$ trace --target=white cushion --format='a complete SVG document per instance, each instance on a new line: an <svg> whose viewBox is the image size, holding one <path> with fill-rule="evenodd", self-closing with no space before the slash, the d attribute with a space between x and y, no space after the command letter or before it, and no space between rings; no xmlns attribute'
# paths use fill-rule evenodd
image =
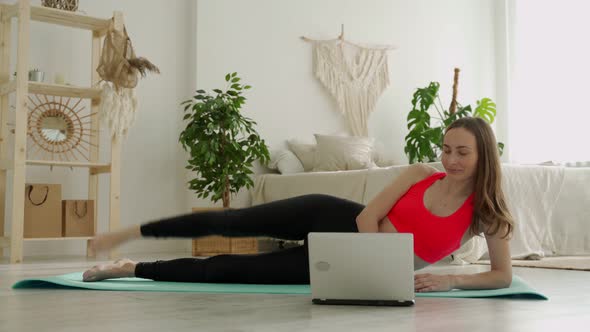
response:
<svg viewBox="0 0 590 332"><path fill-rule="evenodd" d="M310 171L314 168L315 160L315 156L316 144L311 144L302 142L296 139L292 139L287 141L289 149L293 152L300 161L302 165L305 172Z"/></svg>
<svg viewBox="0 0 590 332"><path fill-rule="evenodd" d="M396 165L396 162L388 157L388 153L386 153L388 148L382 143L378 140L375 140L373 148L373 154L372 158L377 167L387 167L391 166Z"/></svg>
<svg viewBox="0 0 590 332"><path fill-rule="evenodd" d="M366 169L375 167L373 160L373 150L374 138L350 136L335 136L315 134L317 145L315 155L315 164L312 171L330 171L349 170Z"/></svg>
<svg viewBox="0 0 590 332"><path fill-rule="evenodd" d="M290 151L286 149L283 150L276 150L271 152L270 159L268 166L271 170L272 169L278 170L281 174L286 174L299 173L304 172L304 168L297 156Z"/></svg>

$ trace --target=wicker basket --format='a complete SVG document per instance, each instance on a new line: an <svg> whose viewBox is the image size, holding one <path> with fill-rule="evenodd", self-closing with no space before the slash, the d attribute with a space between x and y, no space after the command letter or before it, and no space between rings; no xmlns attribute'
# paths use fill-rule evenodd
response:
<svg viewBox="0 0 590 332"><path fill-rule="evenodd" d="M201 238L192 240L192 256L211 256L221 254L227 254L231 253L240 254L250 254L258 252L258 242L256 238L231 238L219 236L210 236ZM211 207L209 208L193 208L192 211L195 212L213 210L220 210L224 208Z"/></svg>
<svg viewBox="0 0 590 332"><path fill-rule="evenodd" d="M57 9L70 11L74 11L74 12L78 10L78 0L42 0L41 2L42 6L53 8Z"/></svg>

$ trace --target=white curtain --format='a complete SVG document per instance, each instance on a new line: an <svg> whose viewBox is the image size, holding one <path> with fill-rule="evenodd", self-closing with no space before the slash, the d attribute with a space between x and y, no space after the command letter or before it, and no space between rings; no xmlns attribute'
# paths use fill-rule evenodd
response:
<svg viewBox="0 0 590 332"><path fill-rule="evenodd" d="M590 104L588 100L590 86L590 1L582 0L508 0L513 1L509 6L513 11L509 25L512 36L510 45L512 76L510 93L511 97L508 124L510 160L517 163L535 163L551 160L559 162L590 161Z"/></svg>

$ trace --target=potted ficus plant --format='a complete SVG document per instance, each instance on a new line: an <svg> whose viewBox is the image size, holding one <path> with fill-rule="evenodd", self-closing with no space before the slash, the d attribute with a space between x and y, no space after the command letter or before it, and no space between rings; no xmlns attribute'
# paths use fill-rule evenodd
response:
<svg viewBox="0 0 590 332"><path fill-rule="evenodd" d="M448 110L445 110L440 100L439 93L440 84L437 82L432 82L426 87L417 89L413 96L412 103L412 108L407 117L409 133L405 138L406 144L404 151L408 157L410 165L416 162L430 162L439 161L440 152L442 151L443 138L445 128L457 119L468 116L480 117L490 124L495 120L496 112L496 104L489 98L483 98L477 102L475 109L468 105L463 106L456 101L459 69L455 68L455 72L453 88L453 98ZM429 114L430 108L434 108L439 117L434 117ZM504 144L498 141L498 148L501 156L503 152ZM439 122L431 124L433 118Z"/></svg>
<svg viewBox="0 0 590 332"><path fill-rule="evenodd" d="M195 192L199 198L210 198L214 203L222 199L223 208L230 208L230 195L238 192L242 187L250 188L254 185L251 178L253 162L258 160L264 165L268 164L270 157L269 151L265 142L254 129L255 122L242 114L241 109L246 100L242 93L252 87L240 83L240 78L235 72L224 76L227 84L225 89L212 89L213 93L209 94L204 90L197 90L192 98L181 103L184 107L186 127L179 136L179 141L183 147L190 155L186 168L195 172L197 176L188 182L189 188ZM225 243L220 245L218 238L216 248L226 247ZM231 250L232 242L227 239ZM195 253L195 245L192 252Z"/></svg>
<svg viewBox="0 0 590 332"><path fill-rule="evenodd" d="M203 90L197 90L195 95L190 99L183 102L185 115L186 127L180 134L179 141L185 150L191 154L186 169L197 172L198 176L189 182L189 188L197 193L197 197L206 198L211 197L212 202L223 201L223 207L230 207L230 193L237 193L240 188L253 186L253 181L249 175L253 173L251 168L254 161L259 159L262 164L267 164L270 158L268 148L254 128L256 122L244 116L240 110L247 98L241 94L252 86L240 84L240 79L235 72L224 77L228 85L225 90L213 89L214 94L209 94Z"/></svg>

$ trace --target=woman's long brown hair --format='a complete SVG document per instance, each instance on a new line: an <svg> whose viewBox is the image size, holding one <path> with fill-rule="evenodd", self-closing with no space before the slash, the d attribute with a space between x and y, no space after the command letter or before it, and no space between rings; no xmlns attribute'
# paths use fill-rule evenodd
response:
<svg viewBox="0 0 590 332"><path fill-rule="evenodd" d="M445 134L450 130L456 128L464 128L473 134L476 139L478 158L474 181L475 193L473 218L470 227L471 234L478 235L483 231L487 235L496 235L500 230L504 230L503 238L507 238L512 234L514 227L514 220L509 211L502 188L502 179L500 159L495 136L492 129L488 123L479 117L464 117L455 121L445 130Z"/></svg>

